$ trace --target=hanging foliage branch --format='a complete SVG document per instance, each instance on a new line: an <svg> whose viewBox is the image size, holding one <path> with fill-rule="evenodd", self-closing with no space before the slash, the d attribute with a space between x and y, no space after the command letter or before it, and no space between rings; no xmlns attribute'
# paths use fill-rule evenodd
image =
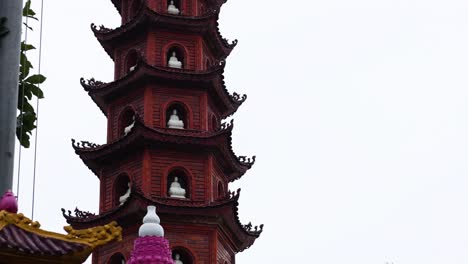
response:
<svg viewBox="0 0 468 264"><path fill-rule="evenodd" d="M29 148L30 144L30 136L36 127L35 123L37 119L37 116L34 108L30 103L34 95L39 99L45 98L43 92L39 87L39 84L41 84L47 79L42 74L36 74L30 75L30 72L33 67L31 62L27 59L26 52L35 49L34 45L28 44L23 41L21 44L20 61L18 106L19 113L17 117L17 125L16 134L18 139L23 147ZM38 20L35 16L36 14L31 8L31 0L28 0L23 9L23 17ZM29 30L34 30L27 23L23 23Z"/></svg>

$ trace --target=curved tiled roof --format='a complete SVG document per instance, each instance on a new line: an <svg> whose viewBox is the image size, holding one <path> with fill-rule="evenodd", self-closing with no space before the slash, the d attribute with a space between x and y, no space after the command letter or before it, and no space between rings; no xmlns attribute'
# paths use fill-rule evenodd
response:
<svg viewBox="0 0 468 264"><path fill-rule="evenodd" d="M70 227L64 227L68 234L64 235L46 231L40 229L40 223L32 221L21 214L10 213L6 211L0 211L0 263L20 263L24 264L31 263L82 263L90 254L94 248L112 241L121 239L121 228L117 226L115 222L105 225L83 230L75 230Z"/></svg>
<svg viewBox="0 0 468 264"><path fill-rule="evenodd" d="M91 28L98 40L111 58L114 59L114 53L115 45L118 41L127 39L136 33L150 25L152 29L159 28L163 29L170 28L174 31L179 31L185 33L194 33L202 35L215 56L218 56L220 60L226 58L237 44L237 39L231 43L226 39L221 36L218 23L219 9L215 9L202 16L178 16L167 14L162 14L155 11L143 4L133 19L126 23L114 29L107 28L102 25L98 26L91 24Z"/></svg>
<svg viewBox="0 0 468 264"><path fill-rule="evenodd" d="M140 58L135 69L122 78L109 83L97 81L93 78L88 80L81 78L80 83L90 96L100 108L103 113L107 114L105 110L108 105L106 98L124 91L130 87L133 83L142 81L161 80L176 82L190 82L192 85L197 84L202 87L206 87L215 94L214 100L219 102L224 107L220 109L220 117L224 119L234 113L246 99L247 95L240 95L236 93L229 94L224 82L224 62L206 71L196 72L188 70L165 67L155 66L150 65Z"/></svg>
<svg viewBox="0 0 468 264"><path fill-rule="evenodd" d="M234 153L232 147L232 134L233 122L223 125L218 131L213 132L173 129L167 128L150 128L145 125L139 116L136 116L134 126L128 134L113 142L107 144L101 145L96 144L86 141L77 142L72 139L72 144L75 151L89 168L98 176L101 159L108 159L112 156L127 153L128 148L138 146L142 144L147 146L156 145L162 143L169 145L178 146L182 145L187 146L194 146L214 150L221 154L223 164L233 172L227 176L229 181L233 181L240 178L246 171L252 167L255 161L255 157L249 158L243 156L237 157Z"/></svg>
<svg viewBox="0 0 468 264"><path fill-rule="evenodd" d="M79 228L84 228L98 224L113 219L124 221L128 220L130 211L141 217L145 212L144 208L148 205L155 205L158 209L158 214L163 215L166 213L173 215L175 209L179 215L184 215L184 219L203 214L204 218L212 216L218 219L222 219L222 222L214 221L217 223L222 223L223 226L232 230L237 237L237 251L240 252L250 247L263 231L263 225L252 228L252 224L244 225L241 224L238 213L238 202L240 195L240 188L236 193L232 193L223 200L214 202L210 204L197 204L187 200L175 199L148 198L138 190L134 188L129 197L125 203L99 215L91 215L84 217L72 216L70 212L66 214L64 209L62 209L63 214L68 223Z"/></svg>

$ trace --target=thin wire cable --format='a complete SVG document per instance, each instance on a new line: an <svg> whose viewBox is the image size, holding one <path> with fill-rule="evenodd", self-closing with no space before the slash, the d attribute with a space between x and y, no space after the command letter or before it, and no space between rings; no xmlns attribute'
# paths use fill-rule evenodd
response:
<svg viewBox="0 0 468 264"><path fill-rule="evenodd" d="M36 175L37 153L38 132L39 128L39 99L37 96L36 111L37 120L36 118L35 142L34 159L33 174L33 179L32 200L32 204L31 219L34 220L35 197L35 195ZM43 16L44 2L45 1L41 0L40 24L40 33L39 46L38 67L38 74L41 74L41 69L42 51L42 47L43 25ZM40 88L40 84L37 84L38 88Z"/></svg>
<svg viewBox="0 0 468 264"><path fill-rule="evenodd" d="M17 186L16 193L17 201L19 202L20 181L21 165L21 161L22 147L20 142L19 146L18 157L18 165L17 182ZM22 91L21 110L19 124L20 122L20 139L23 132L23 124L22 126L23 120L23 116L22 114L24 110L24 82L21 89ZM26 16L25 23L25 38L24 43L27 43L28 33L28 20L29 22L28 16ZM22 60L24 66L26 56L24 56ZM27 14L29 14L30 7L28 5ZM26 55L27 50L24 50L24 55Z"/></svg>

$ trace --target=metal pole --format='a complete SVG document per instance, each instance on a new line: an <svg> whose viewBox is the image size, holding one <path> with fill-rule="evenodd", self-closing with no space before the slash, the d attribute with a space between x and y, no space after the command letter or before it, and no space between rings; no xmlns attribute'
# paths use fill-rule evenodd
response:
<svg viewBox="0 0 468 264"><path fill-rule="evenodd" d="M5 35L0 37L0 196L8 189L12 189L14 160L16 121L18 93L19 71L20 51L22 16L22 0L0 0L0 18L6 16L7 20L5 24L9 32Z"/></svg>

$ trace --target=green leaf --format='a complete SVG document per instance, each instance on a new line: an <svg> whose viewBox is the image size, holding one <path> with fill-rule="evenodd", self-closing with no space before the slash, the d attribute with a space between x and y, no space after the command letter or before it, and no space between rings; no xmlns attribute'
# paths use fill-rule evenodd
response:
<svg viewBox="0 0 468 264"><path fill-rule="evenodd" d="M44 96L43 92L37 85L29 83L25 83L25 90L27 86L27 89L32 92L32 94L36 96L36 97L40 99L44 98Z"/></svg>
<svg viewBox="0 0 468 264"><path fill-rule="evenodd" d="M31 18L37 20L39 20L35 17L33 17L37 14L31 9L31 0L28 0L25 4L24 8L23 9L23 16L26 17Z"/></svg>
<svg viewBox="0 0 468 264"><path fill-rule="evenodd" d="M25 82L35 84L39 84L43 83L46 79L46 77L44 77L44 76L40 74L35 74L37 75L33 75L24 80Z"/></svg>
<svg viewBox="0 0 468 264"><path fill-rule="evenodd" d="M36 128L35 123L37 119L36 114L35 112L26 112L22 114L20 114L17 118L17 122L19 125L16 130L16 134L18 139L19 140L21 145L26 148L29 148L30 144L30 136L28 135L31 135L33 130Z"/></svg>
<svg viewBox="0 0 468 264"><path fill-rule="evenodd" d="M22 41L21 44L21 50L22 52L31 50L36 49L33 45L25 43L25 41Z"/></svg>

